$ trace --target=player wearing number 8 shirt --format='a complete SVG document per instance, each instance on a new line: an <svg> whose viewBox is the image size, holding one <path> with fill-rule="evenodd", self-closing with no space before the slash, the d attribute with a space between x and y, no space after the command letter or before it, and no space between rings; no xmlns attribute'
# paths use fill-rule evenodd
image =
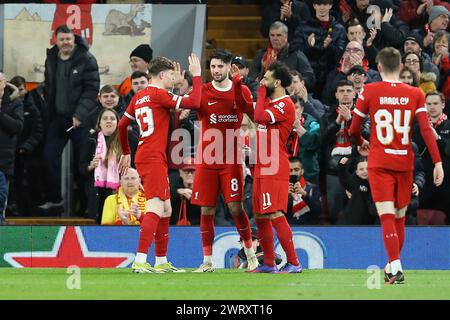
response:
<svg viewBox="0 0 450 320"><path fill-rule="evenodd" d="M244 112L253 115L253 104L239 104L235 99L236 83L239 79L237 75L230 81L231 61L232 57L231 53L223 49L217 49L209 56L211 73L213 81L203 85L201 107L198 111L198 115L200 122L200 137L196 155L196 172L193 186L191 203L201 206L201 217L200 226L203 254L203 263L193 272L214 272L212 261L212 250L214 238L214 218L218 195L220 190L234 220L237 230L244 242L244 248L248 261L248 269L255 269L259 264L253 249L249 219L242 206L243 192L242 142L240 136L240 128ZM251 93L248 88L239 84L239 88L251 101Z"/></svg>
<svg viewBox="0 0 450 320"><path fill-rule="evenodd" d="M258 95L254 118L258 124L257 133L257 151L254 173L253 196L253 208L258 228L258 238L264 252L264 263L252 272L259 273L299 273L303 270L294 248L292 231L286 219L285 214L287 210L289 187L289 179L290 169L288 152L286 147L288 138L293 128L296 117L294 103L286 93L286 89L291 83L292 79L288 68L282 62L276 62L269 67L261 81L261 85L258 90ZM278 239L287 257L287 263L278 271L275 264L274 241L274 235L273 228L275 228Z"/></svg>
<svg viewBox="0 0 450 320"><path fill-rule="evenodd" d="M422 135L435 165L434 174L434 183L439 186L443 180L443 170L439 152L428 119L424 95L420 89L399 82L399 75L401 67L401 57L398 50L389 47L380 51L377 57L377 65L383 81L366 85L358 98L354 113L354 118L350 128L350 134L358 145L367 150L371 146L368 158L368 167L369 181L373 199L380 217L383 240L389 261L385 269L385 280L387 284L404 283L404 277L400 259L400 254L405 236L405 214L412 193L414 157L411 142L413 124L415 117L419 124ZM370 144L361 138L360 129L363 119L370 115L371 129Z"/></svg>
<svg viewBox="0 0 450 320"><path fill-rule="evenodd" d="M201 99L201 69L199 60L193 53L189 58L189 69L193 76L193 89L190 96L180 96L172 94L167 90L171 88L183 78L179 64L175 63L164 57L157 57L151 61L148 68L152 80L152 84L138 92L133 98L118 126L119 137L123 152L119 165L119 169L123 174L130 165L130 149L128 144L127 129L132 120L136 120L140 129L140 135L135 160L135 164L139 174L142 178L147 202L147 213L141 217L140 237L136 257L132 267L133 271L139 273L166 272L178 272L182 271L172 266L166 257L169 237L169 226L171 211L166 150L167 146L170 116L170 109L186 108L199 109ZM154 238L155 242L155 251L156 261L154 269L147 262L147 255Z"/></svg>

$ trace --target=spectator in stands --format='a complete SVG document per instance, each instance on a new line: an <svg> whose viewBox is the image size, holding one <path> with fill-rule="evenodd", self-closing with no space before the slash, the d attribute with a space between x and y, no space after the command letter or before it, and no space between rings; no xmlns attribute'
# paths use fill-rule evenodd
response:
<svg viewBox="0 0 450 320"><path fill-rule="evenodd" d="M134 71L131 75L131 87L132 87L129 93L124 96L123 97L124 103L126 108L129 104L134 95L139 91L147 87L149 83L149 75L145 72L138 71Z"/></svg>
<svg viewBox="0 0 450 320"><path fill-rule="evenodd" d="M191 204L192 193L192 189L195 173L194 158L187 158L183 159L183 163L178 176L171 175L172 180L170 184L171 194L171 203L172 209L175 214L172 214L170 223L173 225L200 225L201 210L200 206Z"/></svg>
<svg viewBox="0 0 450 320"><path fill-rule="evenodd" d="M442 31L446 31L449 25L450 13L449 9L443 6L433 6L428 12L428 24L426 24L421 28L418 31L424 40L423 43L424 50L431 56L432 55L433 45L432 47L434 37L437 32Z"/></svg>
<svg viewBox="0 0 450 320"><path fill-rule="evenodd" d="M411 201L407 209L406 214L406 218L405 223L408 225L417 225L417 210L419 207L419 196L422 189L425 183L425 174L421 156L419 153L418 147L416 143L412 142L412 146L414 154L414 172L412 194Z"/></svg>
<svg viewBox="0 0 450 320"><path fill-rule="evenodd" d="M246 255L244 249L244 245L242 237L239 242L242 247L238 253L230 257L230 268L245 269L248 267L248 263ZM252 226L251 230L253 245L253 249L256 254L259 264L264 264L264 253L262 249L258 240L257 229ZM275 264L278 265L283 261L281 255L275 252Z"/></svg>
<svg viewBox="0 0 450 320"><path fill-rule="evenodd" d="M290 179L288 201L288 206L286 214L286 217L290 225L305 225L303 224L313 225L318 224L321 213L321 197L318 185L312 183L303 177L304 171L302 162L296 157L292 157L289 159L290 163Z"/></svg>
<svg viewBox="0 0 450 320"><path fill-rule="evenodd" d="M302 51L296 49L288 43L288 29L284 23L276 21L271 25L269 33L269 43L268 47L260 50L253 59L249 77L252 79L260 80L269 66L276 61L280 61L283 62L291 69L297 70L304 78L306 86L309 90L313 90L315 83L315 75L308 59Z"/></svg>
<svg viewBox="0 0 450 320"><path fill-rule="evenodd" d="M367 83L370 83L382 80L378 72L369 68L369 63L365 56L364 48L358 41L350 41L347 45L337 67L328 74L322 96L322 101L327 105L333 105L336 103L335 94L336 85L342 80L346 79L352 67L361 66L367 74Z"/></svg>
<svg viewBox="0 0 450 320"><path fill-rule="evenodd" d="M409 53L415 53L421 57L423 62L423 68L424 72L432 72L436 75L436 79L435 84L438 85L440 77L439 69L432 61L431 57L427 53L422 50L423 43L423 39L419 34L415 32L410 32L412 33L408 34L403 45L403 50L404 54Z"/></svg>
<svg viewBox="0 0 450 320"><path fill-rule="evenodd" d="M146 214L146 200L144 191L137 170L133 168L129 168L120 178L120 186L117 191L117 193L107 197L104 204L101 222L102 225L140 225L139 219L141 215Z"/></svg>
<svg viewBox="0 0 450 320"><path fill-rule="evenodd" d="M183 144L183 154L179 157L189 157L195 155L195 148L198 141L194 141L194 138L199 131L199 127L196 123L198 119L197 111L188 109L180 109L179 112L172 112L170 116L171 120L169 130L170 133L169 138L168 157L169 171L173 171L175 175L178 175L178 171L181 167L181 164L174 163L172 156L173 149L181 143ZM174 93L180 95L180 96L187 95L191 92L193 83L192 75L188 70L184 71L184 76L182 80L175 88ZM180 140L179 132L176 132L177 129L185 130Z"/></svg>
<svg viewBox="0 0 450 320"><path fill-rule="evenodd" d="M80 172L86 176L86 196L88 200L88 208L87 217L95 220L100 224L105 199L115 191L119 185L119 179L118 162L122 153L118 137L117 127L119 120L118 114L112 109L103 108L100 112L96 126L97 130L91 134L83 141L80 158L79 168Z"/></svg>
<svg viewBox="0 0 450 320"><path fill-rule="evenodd" d="M369 64L370 68L376 68L376 57L378 53L378 49L373 45L373 41L377 34L377 29L373 28L369 29L370 36L366 39L367 34L363 25L356 19L352 19L347 25L347 38L349 42L356 41L363 45L366 57L367 57Z"/></svg>
<svg viewBox="0 0 450 320"><path fill-rule="evenodd" d="M325 84L327 74L331 71L342 55L346 44L346 34L345 29L330 13L333 4L333 0L311 0L315 11L312 19L306 21L302 21L297 28L295 34L295 39L292 45L295 49L304 52L308 59L314 71L316 78L316 83L314 91L314 96L321 100L322 90ZM304 76L306 75L300 70L297 70Z"/></svg>
<svg viewBox="0 0 450 320"><path fill-rule="evenodd" d="M356 99L361 92L362 92L364 85L368 80L367 73L362 66L358 65L357 65L355 66L354 66L348 71L346 79L352 82L355 90L356 97Z"/></svg>
<svg viewBox="0 0 450 320"><path fill-rule="evenodd" d="M22 132L24 119L23 103L18 99L11 101L9 93L5 91L7 81L3 72L0 72L0 177L0 187L1 191L0 202L0 220L3 220L8 194L9 183L13 177L14 171L14 165L18 138Z"/></svg>
<svg viewBox="0 0 450 320"><path fill-rule="evenodd" d="M305 103L302 98L295 95L290 97L295 104L296 116L297 120L294 124L294 127L288 140L287 147L290 156L297 157L302 163L302 168L304 168L304 175L306 180L316 184L318 184L319 174L319 161L320 139L320 126L318 121L308 113L304 112L305 108Z"/></svg>
<svg viewBox="0 0 450 320"><path fill-rule="evenodd" d="M132 72L138 71L148 73L148 64L152 59L153 55L153 51L151 47L147 44L141 44L134 49L130 54L129 61ZM120 96L126 96L132 89L131 76L129 76L121 83L118 89Z"/></svg>
<svg viewBox="0 0 450 320"><path fill-rule="evenodd" d="M338 220L338 224L349 225L372 225L379 220L375 205L372 199L368 179L367 158L358 158L356 166L356 171L351 175L349 171L349 158L343 157L339 163L339 181L344 188L349 199L343 213Z"/></svg>
<svg viewBox="0 0 450 320"><path fill-rule="evenodd" d="M414 140L417 144L421 155L425 173L425 182L423 189L420 193L420 208L425 209L432 209L444 211L447 216L446 224L450 224L450 179L445 179L441 186L437 187L433 184L433 165L428 151L417 127L414 127ZM426 102L428 114L440 153L444 170L444 174L450 175L450 154L449 150L450 136L450 122L446 114L443 112L445 104L445 97L440 92L434 92L426 94Z"/></svg>
<svg viewBox="0 0 450 320"><path fill-rule="evenodd" d="M433 45L434 49L433 57L433 61L436 66L438 66L441 72L441 77L439 87L446 98L446 102L450 100L450 62L449 53L450 37L450 33L444 31L440 31L435 34Z"/></svg>
<svg viewBox="0 0 450 320"><path fill-rule="evenodd" d="M84 131L85 130L89 132L86 134L93 133L96 129L97 122L100 111L104 108L109 109L113 109L119 116L119 120L123 115L126 108L117 90L111 85L105 85L99 90L98 101L94 109L89 113L83 126Z"/></svg>
<svg viewBox="0 0 450 320"><path fill-rule="evenodd" d="M335 94L337 102L336 107L330 109L322 119L321 124L321 144L323 148L322 160L325 167L322 174L326 174L326 193L327 197L329 219L332 224L336 223L339 213L344 209L347 197L338 177L338 165L340 160L344 157L349 157L352 153L352 146L348 132L354 106L355 91L353 87L353 83L347 80L341 80L336 87ZM367 121L363 127L363 136L368 138L370 130Z"/></svg>
<svg viewBox="0 0 450 320"><path fill-rule="evenodd" d="M0 225L4 224L5 220L5 212L7 204L8 196L8 181L5 174L1 171L0 172Z"/></svg>
<svg viewBox="0 0 450 320"><path fill-rule="evenodd" d="M426 94L430 92L436 91L436 84L435 86L436 75L432 72L423 72L423 61L421 56L416 53L412 52L403 55L403 64L409 68L415 75L419 80L419 88Z"/></svg>
<svg viewBox="0 0 450 320"><path fill-rule="evenodd" d="M369 4L377 6L379 7L372 12L373 23L368 22L367 27L374 24L376 26L381 28L373 42L373 44L376 48L381 49L390 46L400 49L403 44L406 37L410 30L407 24L398 18L397 14L394 12L395 8L392 0L371 0Z"/></svg>
<svg viewBox="0 0 450 320"><path fill-rule="evenodd" d="M294 33L300 21L305 21L311 19L311 13L307 4L301 0L271 0L263 3L261 25L261 33L263 37L268 38L269 36L269 31L271 24L277 21L280 21L287 25L289 32L289 38L291 42L294 37Z"/></svg>
<svg viewBox="0 0 450 320"><path fill-rule="evenodd" d="M417 87L419 86L419 79L417 78L417 74L411 70L408 66L405 65L400 73L400 80L404 83L408 84L412 86Z"/></svg>
<svg viewBox="0 0 450 320"><path fill-rule="evenodd" d="M297 96L303 100L304 102L305 113L312 115L316 120L320 120L320 118L324 115L326 111L326 107L322 103L322 102L314 98L313 97L312 93L308 92L308 90L305 85L305 82L301 74L296 70L291 70L290 72L292 77L292 81L291 85L287 89L287 90L291 96Z"/></svg>
<svg viewBox="0 0 450 320"><path fill-rule="evenodd" d="M450 11L450 3L440 0L402 0L399 7L398 14L399 18L403 21L407 23L412 29L423 28L428 22L428 14L433 6L445 6Z"/></svg>
<svg viewBox="0 0 450 320"><path fill-rule="evenodd" d="M61 207L63 203L61 196L61 156L68 139L73 142L75 163L78 163L79 152L82 135L81 126L89 114L95 107L100 82L97 62L94 56L89 52L89 48L84 39L74 34L72 30L66 26L61 26L56 29L56 43L51 49L47 50L47 58L45 62L45 96L50 120L44 150L44 154L47 167L48 190L46 196L48 201L38 208L48 210L54 207ZM83 182L77 181L78 186ZM75 177L79 176L75 170Z"/></svg>
<svg viewBox="0 0 450 320"><path fill-rule="evenodd" d="M16 76L11 79L10 83L18 88L19 95L17 99L23 103L24 117L23 130L18 138L17 145L14 175L14 196L12 199L13 208L8 205L12 212L21 215L29 215L36 211L37 201L42 200L38 193L42 190L41 183L41 171L42 146L44 131L43 123L41 115L34 103L32 97L28 93L26 89L26 80L20 76Z"/></svg>
<svg viewBox="0 0 450 320"><path fill-rule="evenodd" d="M231 65L236 65L239 69L240 74L242 78L242 83L247 86L250 90L252 94L253 99L256 103L257 95L257 91L259 84L255 79L250 79L249 74L250 70L246 60L243 56L235 56L231 62Z"/></svg>

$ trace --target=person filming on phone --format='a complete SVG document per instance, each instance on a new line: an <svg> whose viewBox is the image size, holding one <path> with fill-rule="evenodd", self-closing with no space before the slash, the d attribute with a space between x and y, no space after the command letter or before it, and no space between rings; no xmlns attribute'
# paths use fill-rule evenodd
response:
<svg viewBox="0 0 450 320"><path fill-rule="evenodd" d="M304 224L311 225L318 224L321 211L321 199L319 187L316 185L307 181L306 180L303 175L303 165L297 157L292 157L289 159L290 163L290 178L288 202L288 207L286 215L288 222L292 225Z"/></svg>

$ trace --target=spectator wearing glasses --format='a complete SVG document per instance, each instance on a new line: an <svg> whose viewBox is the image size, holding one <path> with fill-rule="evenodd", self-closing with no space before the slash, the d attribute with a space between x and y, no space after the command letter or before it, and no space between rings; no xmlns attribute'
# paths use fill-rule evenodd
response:
<svg viewBox="0 0 450 320"><path fill-rule="evenodd" d="M404 65L408 67L416 76L419 80L419 88L426 94L430 92L436 91L436 86L434 82L436 78L435 74L431 72L423 72L423 61L420 55L413 52L411 53L404 54L402 61Z"/></svg>
<svg viewBox="0 0 450 320"><path fill-rule="evenodd" d="M347 45L337 67L327 76L327 79L322 97L322 101L327 105L334 105L336 101L335 92L336 87L339 82L346 79L351 69L356 66L361 66L366 73L367 79L366 83L376 82L382 80L378 72L369 68L369 63L365 56L365 52L361 43L357 41L350 41Z"/></svg>
<svg viewBox="0 0 450 320"><path fill-rule="evenodd" d="M147 44L141 44L134 49L130 54L130 58L129 62L132 72L138 71L148 73L148 70L147 70L149 62L152 60L153 55L153 51L151 47ZM131 76L129 76L119 86L118 90L121 96L126 96L132 89Z"/></svg>
<svg viewBox="0 0 450 320"><path fill-rule="evenodd" d="M439 68L432 62L432 58L427 53L423 51L423 37L416 32L411 32L406 38L403 44L403 50L404 54L413 52L417 54L422 58L423 62L423 68L424 72L432 72L436 75L436 79L435 84L438 85L440 76Z"/></svg>

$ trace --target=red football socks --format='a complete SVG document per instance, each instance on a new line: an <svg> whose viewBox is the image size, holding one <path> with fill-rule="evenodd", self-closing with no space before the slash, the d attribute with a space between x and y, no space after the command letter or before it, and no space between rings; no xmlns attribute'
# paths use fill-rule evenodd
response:
<svg viewBox="0 0 450 320"><path fill-rule="evenodd" d="M285 216L283 215L272 220L272 224L276 231L277 237L282 247L286 254L287 258L287 262L295 266L299 265L298 257L297 256L293 242L293 235L290 227L287 221Z"/></svg>
<svg viewBox="0 0 450 320"><path fill-rule="evenodd" d="M154 238L157 227L160 220L160 217L156 214L152 212L147 212L141 220L140 231L140 237L137 252L147 254L150 247Z"/></svg>
<svg viewBox="0 0 450 320"><path fill-rule="evenodd" d="M204 256L212 256L212 249L214 238L214 215L201 215L200 226L201 236Z"/></svg>
<svg viewBox="0 0 450 320"><path fill-rule="evenodd" d="M394 214L381 214L380 218L382 229L382 235L389 262L399 259L399 237L397 233L396 227L395 216Z"/></svg>
<svg viewBox="0 0 450 320"><path fill-rule="evenodd" d="M271 221L268 219L262 218L264 219L255 219L256 224L258 228L258 238L261 246L264 253L264 264L271 267L275 267L275 262L274 239L274 234Z"/></svg>
<svg viewBox="0 0 450 320"><path fill-rule="evenodd" d="M243 239L245 248L251 248L252 246L252 242L250 224L248 217L244 210L242 210L241 214L238 216L233 216L233 219L235 223L237 230L240 235L241 238Z"/></svg>
<svg viewBox="0 0 450 320"><path fill-rule="evenodd" d="M155 236L155 256L160 257L164 257L167 255L167 251L169 238L169 229L170 217L161 217L159 222L157 228Z"/></svg>
<svg viewBox="0 0 450 320"><path fill-rule="evenodd" d="M399 251L401 252L405 238L405 215L404 217L395 219L395 222L397 233L399 240Z"/></svg>

